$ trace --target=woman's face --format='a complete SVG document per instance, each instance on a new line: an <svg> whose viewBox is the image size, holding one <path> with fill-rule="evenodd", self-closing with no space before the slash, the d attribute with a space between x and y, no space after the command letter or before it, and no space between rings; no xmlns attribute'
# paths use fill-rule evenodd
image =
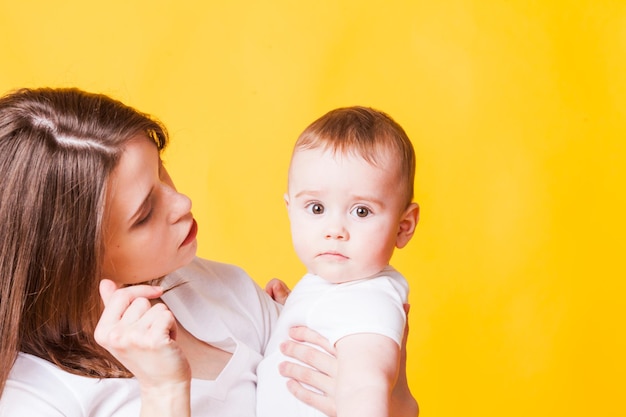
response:
<svg viewBox="0 0 626 417"><path fill-rule="evenodd" d="M191 202L188 197L177 192L168 174L162 165L156 145L144 135L138 135L127 144L118 165L112 173L108 185L106 208L103 227L104 235L104 247L103 278L108 278L121 285L138 283L159 278L189 263L195 255L197 247L196 235L197 225L191 212Z"/></svg>

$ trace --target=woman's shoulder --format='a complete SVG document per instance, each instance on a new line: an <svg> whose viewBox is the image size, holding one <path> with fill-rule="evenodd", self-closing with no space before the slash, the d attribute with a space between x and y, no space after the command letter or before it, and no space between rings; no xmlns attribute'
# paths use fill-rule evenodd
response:
<svg viewBox="0 0 626 417"><path fill-rule="evenodd" d="M179 286L163 295L163 299L183 325L197 337L201 332L201 328L212 329L211 334L202 339L208 342L212 342L223 336L216 329L228 329L229 336L249 342L258 351L265 346L272 327L277 318L280 308L252 279L242 268L232 265L200 258L195 258L190 264L168 275L162 284L165 288ZM250 330L257 329L256 333Z"/></svg>
<svg viewBox="0 0 626 417"><path fill-rule="evenodd" d="M133 404L133 397L139 394L131 389L137 382L133 379L114 379L106 380L81 376L70 373L43 359L20 352L9 375L0 403L0 416L19 415L73 416L103 416L115 409L136 408ZM125 392L124 399L114 392ZM120 385L128 385L127 389L120 390Z"/></svg>
<svg viewBox="0 0 626 417"><path fill-rule="evenodd" d="M10 373L7 385L26 383L30 385L32 389L46 388L55 391L71 391L65 381L65 376L73 376L48 361L30 354L19 353Z"/></svg>
<svg viewBox="0 0 626 417"><path fill-rule="evenodd" d="M177 297L189 306L196 303L201 310L206 310L208 306L215 307L220 306L238 310L250 310L265 309L274 302L242 268L234 265L199 258L195 258L192 262L168 275L161 284L166 288L180 286L170 293L165 294L163 298L166 303L175 302Z"/></svg>
<svg viewBox="0 0 626 417"><path fill-rule="evenodd" d="M165 281L165 286L170 285L174 285L180 282L194 281L198 280L203 281L210 279L211 281L242 282L248 284L252 281L250 277L242 268L235 265L219 262L197 257L196 257L187 265L182 267L166 276Z"/></svg>
<svg viewBox="0 0 626 417"><path fill-rule="evenodd" d="M3 391L0 403L0 416L25 415L44 415L55 416L59 415L80 416L80 407L73 412L65 409L72 406L74 395L68 387L60 382L59 374L60 370L42 359L29 355L20 353L14 363ZM63 398L68 398L67 404L63 404Z"/></svg>

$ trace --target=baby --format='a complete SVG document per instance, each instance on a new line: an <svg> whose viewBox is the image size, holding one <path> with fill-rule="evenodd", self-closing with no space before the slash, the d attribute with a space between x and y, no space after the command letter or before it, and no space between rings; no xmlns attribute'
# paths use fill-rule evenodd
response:
<svg viewBox="0 0 626 417"><path fill-rule="evenodd" d="M290 395L286 385L287 379L279 375L278 364L286 359L279 350L280 344L287 339L289 327L300 325L316 330L334 345L338 361L336 399L338 416L388 416L391 389L397 376L402 338L406 319L403 305L407 303L408 283L389 263L395 248L403 248L413 236L419 217L419 207L413 200L415 154L411 143L401 126L383 112L363 107L348 107L330 111L307 127L297 140L292 155L285 197L295 251L307 269L307 273L292 290L282 311L258 370L257 403L257 417L283 416L294 417L322 415Z"/></svg>

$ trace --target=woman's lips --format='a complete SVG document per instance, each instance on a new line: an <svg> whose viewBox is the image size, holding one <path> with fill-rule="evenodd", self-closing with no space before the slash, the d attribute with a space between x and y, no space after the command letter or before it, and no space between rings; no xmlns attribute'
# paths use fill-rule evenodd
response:
<svg viewBox="0 0 626 417"><path fill-rule="evenodd" d="M184 246L194 241L197 235L198 228L197 223L195 219L192 219L192 224L190 228L189 232L187 236L180 246Z"/></svg>

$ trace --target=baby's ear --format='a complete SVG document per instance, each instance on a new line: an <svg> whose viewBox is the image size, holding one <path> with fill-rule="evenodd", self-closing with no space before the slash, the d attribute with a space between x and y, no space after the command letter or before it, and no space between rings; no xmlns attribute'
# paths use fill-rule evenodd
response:
<svg viewBox="0 0 626 417"><path fill-rule="evenodd" d="M287 193L285 193L283 197L285 203L287 208L289 207L289 197Z"/></svg>
<svg viewBox="0 0 626 417"><path fill-rule="evenodd" d="M416 203L411 203L407 209L405 210L400 219L397 237L396 240L396 248L402 248L408 244L414 233L416 227L419 221L419 205Z"/></svg>

